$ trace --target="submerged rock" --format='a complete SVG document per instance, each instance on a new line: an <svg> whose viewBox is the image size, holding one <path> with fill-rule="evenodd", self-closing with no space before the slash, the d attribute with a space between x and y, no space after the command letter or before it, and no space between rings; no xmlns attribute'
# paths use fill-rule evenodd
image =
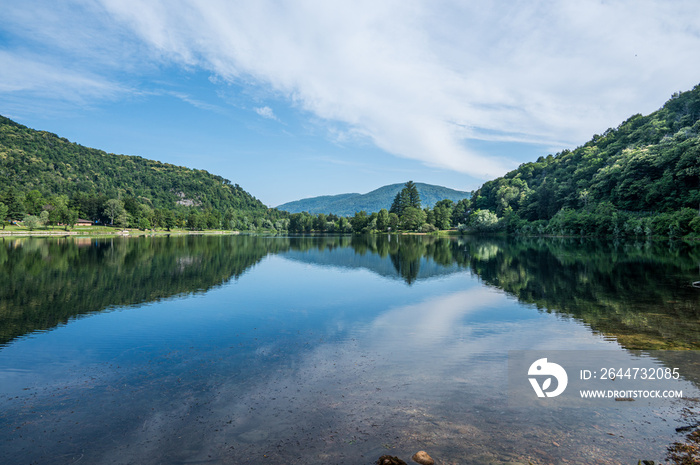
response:
<svg viewBox="0 0 700 465"><path fill-rule="evenodd" d="M435 461L424 451L420 451L413 455L412 459L413 461L422 465L434 465Z"/></svg>
<svg viewBox="0 0 700 465"><path fill-rule="evenodd" d="M376 464L379 465L408 465L404 461L395 456L383 455L377 460Z"/></svg>

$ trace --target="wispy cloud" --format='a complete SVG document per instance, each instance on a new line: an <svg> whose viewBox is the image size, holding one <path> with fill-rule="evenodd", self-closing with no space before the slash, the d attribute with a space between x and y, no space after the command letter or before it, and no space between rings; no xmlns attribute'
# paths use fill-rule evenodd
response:
<svg viewBox="0 0 700 465"><path fill-rule="evenodd" d="M124 86L88 72L67 69L59 64L47 62L40 57L23 56L0 50L0 93L11 93L24 92L33 94L39 97L56 99L88 102L97 98L110 98L119 93L125 91Z"/></svg>
<svg viewBox="0 0 700 465"><path fill-rule="evenodd" d="M160 92L174 97L197 108L210 111L219 112L223 111L221 107L207 103L192 97L188 94L182 92L170 91L163 91L165 92Z"/></svg>
<svg viewBox="0 0 700 465"><path fill-rule="evenodd" d="M260 116L264 118L279 121L273 110L268 106L263 106L265 107L260 107L254 108L255 112Z"/></svg>

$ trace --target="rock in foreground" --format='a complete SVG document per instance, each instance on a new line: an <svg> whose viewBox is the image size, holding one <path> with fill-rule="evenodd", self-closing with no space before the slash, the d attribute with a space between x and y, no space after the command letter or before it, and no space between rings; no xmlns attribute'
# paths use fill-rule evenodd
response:
<svg viewBox="0 0 700 465"><path fill-rule="evenodd" d="M384 455L379 458L376 463L378 465L408 465L404 461L395 456Z"/></svg>
<svg viewBox="0 0 700 465"><path fill-rule="evenodd" d="M422 465L434 465L435 461L424 451L420 451L413 455L412 459L413 461Z"/></svg>

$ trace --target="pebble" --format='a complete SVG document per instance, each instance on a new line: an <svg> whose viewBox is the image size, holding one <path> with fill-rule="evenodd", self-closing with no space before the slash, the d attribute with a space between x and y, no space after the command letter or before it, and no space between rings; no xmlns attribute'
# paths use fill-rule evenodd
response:
<svg viewBox="0 0 700 465"><path fill-rule="evenodd" d="M413 455L412 459L413 461L422 465L434 465L435 461L424 451L420 451Z"/></svg>

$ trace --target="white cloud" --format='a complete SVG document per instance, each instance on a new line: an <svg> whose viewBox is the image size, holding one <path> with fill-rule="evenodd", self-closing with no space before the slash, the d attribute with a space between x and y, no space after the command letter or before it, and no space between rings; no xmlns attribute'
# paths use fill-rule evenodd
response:
<svg viewBox="0 0 700 465"><path fill-rule="evenodd" d="M556 149L575 146L638 112L648 113L662 104L674 91L688 89L700 81L700 4L693 0L672 2L645 0L595 1L523 1L467 2L444 0L323 2L300 0L285 2L262 0L252 2L221 0L100 0L80 3L81 23L98 25L78 29L80 45L53 22L40 35L50 33L88 57L113 56L99 59L113 71L120 61L131 76L146 67L172 64L189 69L203 69L215 74L212 82L226 81L265 90L296 105L312 117L343 125L391 154L482 177L501 175L514 162L477 152L474 141L508 141L542 145ZM105 38L95 35L97 26L104 30ZM255 110L266 118L266 106ZM95 37L95 46L84 38ZM96 89L98 80L89 78Z"/></svg>
<svg viewBox="0 0 700 465"><path fill-rule="evenodd" d="M0 93L26 92L45 98L56 98L62 100L86 101L99 97L111 97L125 90L119 85L87 72L67 69L60 65L46 62L39 57L26 57L0 50Z"/></svg>
<svg viewBox="0 0 700 465"><path fill-rule="evenodd" d="M265 107L260 107L254 108L255 112L262 117L265 118L277 121L279 121L272 109L268 106L263 106Z"/></svg>

